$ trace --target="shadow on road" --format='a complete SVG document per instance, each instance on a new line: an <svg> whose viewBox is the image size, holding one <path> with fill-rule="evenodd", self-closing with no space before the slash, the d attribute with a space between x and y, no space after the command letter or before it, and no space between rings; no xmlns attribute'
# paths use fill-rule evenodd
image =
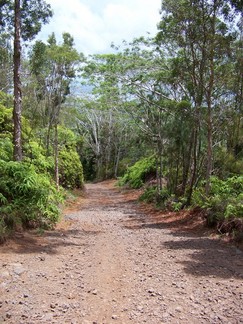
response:
<svg viewBox="0 0 243 324"><path fill-rule="evenodd" d="M84 246L89 245L85 241L86 236L95 235L101 233L95 229L94 231L88 230L69 229L64 231L48 231L40 235L35 232L31 232L18 233L1 248L1 253L12 253L23 254L46 253L52 255L59 254L60 248L73 246L74 247Z"/></svg>
<svg viewBox="0 0 243 324"><path fill-rule="evenodd" d="M171 213L163 214L160 212L149 212L145 211L135 215L131 214L123 223L124 227L131 230L144 230L148 229L155 230L161 230L161 240L160 245L162 254L165 249L174 255L173 262L182 264L185 272L194 276L210 276L228 279L232 278L243 279L243 252L233 246L218 239L209 236L210 232L205 226L204 221L201 217L192 213L181 215L178 213ZM163 230L166 236L169 240L163 242Z"/></svg>
<svg viewBox="0 0 243 324"><path fill-rule="evenodd" d="M243 279L243 253L234 247L228 246L218 240L204 237L189 237L192 235L185 235L185 233L171 233L172 239L161 244L161 249L168 249L176 251L185 251L186 259L178 262L183 265L185 272L195 276L214 276L222 278L236 278ZM176 241L174 237L174 236L176 236Z"/></svg>

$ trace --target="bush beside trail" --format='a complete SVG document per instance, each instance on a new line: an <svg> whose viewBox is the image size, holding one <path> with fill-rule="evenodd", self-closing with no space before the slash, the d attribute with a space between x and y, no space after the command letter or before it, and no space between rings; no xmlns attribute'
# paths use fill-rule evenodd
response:
<svg viewBox="0 0 243 324"><path fill-rule="evenodd" d="M21 163L12 161L8 162L0 160L0 172L2 176L0 180L0 214L1 218L0 225L0 236L2 240L5 238L9 231L24 227L24 228L41 226L47 227L51 227L57 222L59 215L59 205L63 200L63 191L58 192L52 180L45 174L41 174L36 171L34 166L23 162Z"/></svg>
<svg viewBox="0 0 243 324"><path fill-rule="evenodd" d="M200 187L194 191L193 198L192 202L194 206L198 206L202 208L205 212L205 216L207 221L208 226L216 227L220 234L230 234L234 239L238 240L241 238L243 241L243 176L236 176L225 179L227 180L222 180L217 177L211 177L211 187L210 194L206 197L203 190L203 187Z"/></svg>
<svg viewBox="0 0 243 324"><path fill-rule="evenodd" d="M134 189L142 188L144 189L139 199L147 203L152 203L156 205L156 208L178 212L182 209L186 208L199 210L204 215L207 226L215 228L219 234L225 234L229 235L236 241L243 241L243 176L234 176L223 179L215 176L211 177L211 187L209 195L205 195L205 183L201 182L198 187L194 189L192 197L191 205L187 207L187 200L186 196L177 196L169 191L165 184L162 190L158 190L158 186L154 185L150 186L151 175L155 178L156 176L156 162L154 156L137 161L133 166L129 167L126 173L119 181L119 185L123 186L127 186Z"/></svg>

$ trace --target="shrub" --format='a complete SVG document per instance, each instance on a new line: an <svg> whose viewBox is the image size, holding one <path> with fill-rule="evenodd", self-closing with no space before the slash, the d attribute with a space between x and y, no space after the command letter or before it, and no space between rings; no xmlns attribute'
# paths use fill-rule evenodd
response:
<svg viewBox="0 0 243 324"><path fill-rule="evenodd" d="M45 156L45 152L42 146L40 146L37 142L33 141L29 141L29 142L24 144L24 161L30 165L34 166L37 173L46 173L52 175L54 174L54 158L52 157L47 157Z"/></svg>
<svg viewBox="0 0 243 324"><path fill-rule="evenodd" d="M145 190L139 198L140 201L143 201L148 203L152 203L156 201L157 189L156 187L149 187L145 189Z"/></svg>
<svg viewBox="0 0 243 324"><path fill-rule="evenodd" d="M242 173L243 165L243 161L242 156L239 155L237 158L233 153L229 153L226 149L222 148L218 148L216 152L215 153L215 160L214 162L215 174L221 178L225 178L235 176L233 175L238 175Z"/></svg>
<svg viewBox="0 0 243 324"><path fill-rule="evenodd" d="M59 153L59 167L60 179L60 183L63 187L68 189L81 188L83 187L83 181L84 183L83 174L83 170L81 162L79 158L79 156L75 149L67 149L63 148Z"/></svg>
<svg viewBox="0 0 243 324"><path fill-rule="evenodd" d="M139 198L140 201L144 201L148 203L155 203L157 207L161 208L163 209L167 207L167 202L170 197L168 190L165 188L159 191L158 190L156 186L152 186L154 187L150 187L146 188L142 195Z"/></svg>
<svg viewBox="0 0 243 324"><path fill-rule="evenodd" d="M154 156L151 157L145 158L144 158L135 163L135 164L127 169L127 171L124 176L120 179L119 184L120 185L127 185L132 188L136 189L142 187L146 180L147 179L152 175L154 176L156 173L156 161Z"/></svg>
<svg viewBox="0 0 243 324"><path fill-rule="evenodd" d="M82 188L84 180L83 177L83 170L81 162L74 146L63 146L59 153L59 175L60 185L67 189ZM54 157L52 156L46 157L44 149L35 141L31 141L24 146L25 152L25 162L30 165L34 165L36 170L40 173L46 173L53 177L55 168L54 163Z"/></svg>
<svg viewBox="0 0 243 324"><path fill-rule="evenodd" d="M0 218L0 244L4 242L6 234L6 225L3 218Z"/></svg>
<svg viewBox="0 0 243 324"><path fill-rule="evenodd" d="M11 137L12 135L13 128L12 119L12 109L10 108L6 108L1 102L1 92L0 94L0 125L1 137Z"/></svg>
<svg viewBox="0 0 243 324"><path fill-rule="evenodd" d="M13 155L13 147L12 140L9 138L1 138L0 136L0 159L6 161L10 161L12 159Z"/></svg>
<svg viewBox="0 0 243 324"><path fill-rule="evenodd" d="M10 228L20 224L26 227L31 226L51 226L57 222L59 214L58 204L62 201L62 197L60 193L58 193L55 187L51 182L50 178L46 175L37 173L33 165L31 167L29 164L22 162L6 162L0 159L0 172L2 176L0 180L0 215L6 226Z"/></svg>
<svg viewBox="0 0 243 324"><path fill-rule="evenodd" d="M192 197L192 201L194 206L198 206L207 210L207 220L209 225L215 225L229 219L238 218L243 218L243 176L234 176L225 180L221 180L216 177L211 177L211 188L210 195L205 198L203 186L195 190Z"/></svg>

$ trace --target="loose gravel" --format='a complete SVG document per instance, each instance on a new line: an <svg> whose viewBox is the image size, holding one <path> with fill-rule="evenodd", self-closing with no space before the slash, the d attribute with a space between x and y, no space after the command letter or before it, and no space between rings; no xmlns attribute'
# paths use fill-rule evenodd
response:
<svg viewBox="0 0 243 324"><path fill-rule="evenodd" d="M28 324L67 323L74 324L147 323L151 324L168 323L188 324L211 323L239 324L243 322L243 253L235 247L225 244L214 238L189 231L172 229L167 224L151 222L151 216L141 210L132 196L114 188L113 182L103 182L96 184L88 184L85 198L80 198L75 206L66 211L62 222L56 230L48 232L41 236L31 233L20 234L15 239L0 247L0 323L19 324Z"/></svg>

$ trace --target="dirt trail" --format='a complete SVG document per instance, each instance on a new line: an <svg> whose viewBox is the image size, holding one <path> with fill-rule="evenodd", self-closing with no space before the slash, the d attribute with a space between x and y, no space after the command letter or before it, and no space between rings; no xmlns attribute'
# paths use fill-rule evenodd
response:
<svg viewBox="0 0 243 324"><path fill-rule="evenodd" d="M48 232L41 236L31 233L20 234L15 239L0 247L0 323L25 324L67 323L74 324L147 323L151 324L166 323L222 323L229 324L243 323L243 253L236 248L204 235L201 231L193 232L176 217L172 223L168 216L152 212L138 206L135 201L136 195L132 193L123 193L114 188L113 181L87 185L86 197L80 199L65 211L64 219L55 232Z"/></svg>

